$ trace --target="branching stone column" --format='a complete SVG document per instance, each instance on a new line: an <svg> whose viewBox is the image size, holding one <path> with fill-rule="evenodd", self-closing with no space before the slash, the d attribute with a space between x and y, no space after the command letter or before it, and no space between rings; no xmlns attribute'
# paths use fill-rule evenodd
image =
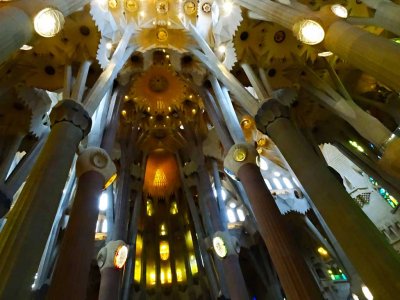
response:
<svg viewBox="0 0 400 300"><path fill-rule="evenodd" d="M15 205L9 215L6 223L0 234L0 299L28 299L31 292L31 287L54 219L77 147L82 138L87 134L91 126L91 119L81 105L72 100L64 100L53 108L50 117L52 125L52 129L47 141Z"/></svg>
<svg viewBox="0 0 400 300"><path fill-rule="evenodd" d="M380 81L396 91L400 91L400 82L398 79L400 76L400 61L398 58L400 54L400 50L399 46L389 40L382 37L376 36L364 30L340 20L331 24L326 33L324 43L325 47L346 61L351 61L351 64L360 69L373 76Z"/></svg>
<svg viewBox="0 0 400 300"><path fill-rule="evenodd" d="M312 200L318 210L365 283L376 299L397 299L400 288L400 282L397 277L400 272L400 263L398 255L385 240L383 236L347 193L343 187L330 172L324 162L315 154L314 150L302 135L293 125L288 118L288 108L283 106L274 98L263 104L255 119L259 130L269 135L276 144Z"/></svg>
<svg viewBox="0 0 400 300"><path fill-rule="evenodd" d="M290 299L322 299L319 289L309 271L307 266L293 240L282 216L271 194L266 187L264 180L256 163L257 152L253 146L249 144L243 143L241 144L236 144L229 150L224 163L227 168L236 174L242 183L251 203L260 233L264 240L286 295Z"/></svg>
<svg viewBox="0 0 400 300"><path fill-rule="evenodd" d="M48 296L48 299L85 299L91 259L93 254L94 238L96 223L98 215L98 200L104 187L116 175L116 169L114 164L108 155L103 149L92 147L85 150L81 153L77 161L76 171L79 178L76 195L73 202L73 205L67 229L63 239L59 255L53 276Z"/></svg>

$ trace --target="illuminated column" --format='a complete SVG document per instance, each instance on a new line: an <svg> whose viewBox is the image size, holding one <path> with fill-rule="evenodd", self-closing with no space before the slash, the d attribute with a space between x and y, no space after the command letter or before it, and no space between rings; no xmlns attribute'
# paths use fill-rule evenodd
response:
<svg viewBox="0 0 400 300"><path fill-rule="evenodd" d="M356 67L375 77L379 81L398 91L400 90L400 81L397 79L400 78L400 61L398 58L400 55L400 47L393 42L385 38L374 35L355 26L349 24L344 21L338 20L330 25L327 30L324 42L325 47L337 55L344 60L349 62Z"/></svg>
<svg viewBox="0 0 400 300"><path fill-rule="evenodd" d="M90 264L93 254L94 238L96 223L98 215L98 206L99 198L106 184L109 185L114 178L116 170L114 165L106 152L99 148L87 148L78 156L76 171L79 179L77 189L65 234L62 241L60 252L54 271L48 296L51 299L84 299L86 295L87 286Z"/></svg>
<svg viewBox="0 0 400 300"><path fill-rule="evenodd" d="M124 243L126 242L119 240L108 242L106 246L101 249L97 257L97 259L101 274L101 279L99 293L99 299L105 299L109 300L114 299L119 299L120 281L120 276L126 262L128 255L128 246ZM111 272L111 270L116 270L119 272Z"/></svg>
<svg viewBox="0 0 400 300"><path fill-rule="evenodd" d="M256 163L257 153L253 145L243 143L241 144L235 144L229 151L225 159L225 167L233 172L241 181L250 201L258 227L260 233L266 245L286 295L290 299L322 299L319 289L315 282L293 240L282 216L276 204L274 199L266 186L264 180Z"/></svg>
<svg viewBox="0 0 400 300"><path fill-rule="evenodd" d="M396 299L400 285L398 277L400 270L400 262L398 256L373 224L346 192L343 187L331 173L325 164L315 153L313 149L288 118L288 108L283 106L276 100L272 99L264 103L256 117L257 126L259 130L269 135L276 144L312 200L314 204L365 283L377 299Z"/></svg>
<svg viewBox="0 0 400 300"><path fill-rule="evenodd" d="M14 207L10 212L6 223L0 234L0 271L2 279L0 283L0 298L9 299L26 299L30 297L32 283L40 261L47 239L49 235L71 164L80 141L90 130L91 122L90 118L82 106L71 100L64 100L53 108L50 117L52 124L52 129L47 141Z"/></svg>
<svg viewBox="0 0 400 300"><path fill-rule="evenodd" d="M242 300L249 299L249 297L243 275L239 263L239 258L237 253L232 253L225 258L221 260L223 271L223 277L226 282L230 298L233 300ZM199 165L197 173L198 173L198 189L200 201L204 201L210 214L212 226L212 232L209 232L210 235L218 231L223 231L224 227L220 218L217 204L214 197L208 172L204 165Z"/></svg>
<svg viewBox="0 0 400 300"><path fill-rule="evenodd" d="M115 203L115 220L114 229L112 233L112 240L115 241L117 240L126 241L127 237L128 229L129 207L129 203L131 195L131 163L135 155L134 150L134 146L136 142L137 130L135 127L129 134L122 138L120 142L121 146L121 159L120 170L117 185L117 193ZM120 285L122 277L122 269L116 268L112 265L106 266L101 269L101 280L99 294L99 299L114 299L119 297L120 289Z"/></svg>
<svg viewBox="0 0 400 300"><path fill-rule="evenodd" d="M201 144L195 144L195 137L192 131L187 128L184 132L186 139L189 143L190 150L188 152L190 158L197 166L197 170L194 171L195 178L197 183L197 189L199 197L199 204L203 221L210 238L216 231L224 231L224 227L221 220L217 204L215 200L210 180L210 177L205 162L205 158L203 153ZM220 275L221 287L223 293L225 297L224 287L227 287L231 299L244 300L249 298L244 278L239 265L238 255L233 253L223 260L218 260L214 251L214 254L216 266Z"/></svg>

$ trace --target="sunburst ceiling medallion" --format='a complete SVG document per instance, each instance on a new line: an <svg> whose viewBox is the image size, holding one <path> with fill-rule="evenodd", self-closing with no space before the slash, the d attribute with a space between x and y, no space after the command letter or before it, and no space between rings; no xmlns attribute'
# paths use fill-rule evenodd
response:
<svg viewBox="0 0 400 300"><path fill-rule="evenodd" d="M172 71L168 68L163 66L152 66L135 81L130 91L131 96L138 105L146 108L150 112L165 113L173 107L179 106L186 98L187 90L187 85Z"/></svg>

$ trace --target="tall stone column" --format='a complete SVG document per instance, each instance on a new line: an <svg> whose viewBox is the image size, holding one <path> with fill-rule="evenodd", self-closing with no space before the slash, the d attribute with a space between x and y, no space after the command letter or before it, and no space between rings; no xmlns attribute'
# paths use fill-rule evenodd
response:
<svg viewBox="0 0 400 300"><path fill-rule="evenodd" d="M81 153L77 161L76 171L79 178L78 183L77 190L65 235L62 241L60 252L53 275L48 297L48 299L85 299L91 260L93 254L94 238L96 223L98 215L98 201L106 182L112 178L116 171L115 165L103 149L92 147L85 150Z"/></svg>
<svg viewBox="0 0 400 300"><path fill-rule="evenodd" d="M396 91L400 91L400 82L398 79L400 76L400 61L398 58L400 54L400 47L386 38L377 36L341 20L338 20L330 25L326 32L324 43L325 47L344 60L349 62L356 67L373 76L380 81Z"/></svg>
<svg viewBox="0 0 400 300"><path fill-rule="evenodd" d="M52 129L47 141L15 205L9 215L6 223L0 234L0 272L1 276L0 285L0 299L28 299L31 292L31 286L54 219L77 147L80 141L90 131L91 119L81 105L71 100L64 100L53 108L50 117Z"/></svg>
<svg viewBox="0 0 400 300"><path fill-rule="evenodd" d="M249 198L260 233L267 247L285 293L289 299L322 299L321 294L307 266L290 235L290 233L272 195L267 188L256 162L257 153L254 147L249 144L244 143L240 144L235 144L229 151L225 159L225 166L235 174L242 183L245 190Z"/></svg>
<svg viewBox="0 0 400 300"><path fill-rule="evenodd" d="M310 197L314 204L358 272L376 299L397 299L400 288L398 277L400 270L400 262L398 254L394 251L374 225L350 197L342 186L328 169L326 165L316 154L304 137L294 126L288 118L288 108L281 105L277 100L272 99L263 104L256 116L256 122L259 130L269 135L276 144Z"/></svg>
<svg viewBox="0 0 400 300"><path fill-rule="evenodd" d="M125 138L120 141L121 147L121 166L119 176L119 180L117 183L117 194L115 202L115 219L114 230L112 233L112 242L120 240L125 242L127 238L129 217L129 203L131 195L131 163L135 155L134 146L136 142L137 130L132 128ZM123 273L121 269L117 269L113 265L109 266L106 266L101 269L101 280L99 294L99 299L103 300L114 299L118 298L120 293L121 283Z"/></svg>
<svg viewBox="0 0 400 300"><path fill-rule="evenodd" d="M4 62L12 53L16 51L22 46L30 41L33 35L33 31L32 20L29 15L19 8L10 6L8 7L4 7L0 9L0 25L2 29L0 32L0 63Z"/></svg>
<svg viewBox="0 0 400 300"><path fill-rule="evenodd" d="M10 168L14 159L16 153L19 147L24 136L23 132L16 132L13 134L6 134L2 139L0 143L0 181L1 185L3 185ZM9 210L12 202L12 197L6 194L4 191L0 191L0 218L4 216Z"/></svg>

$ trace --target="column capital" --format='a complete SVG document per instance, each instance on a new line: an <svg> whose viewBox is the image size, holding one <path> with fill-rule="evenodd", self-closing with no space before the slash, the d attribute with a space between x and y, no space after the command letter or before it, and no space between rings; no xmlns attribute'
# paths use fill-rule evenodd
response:
<svg viewBox="0 0 400 300"><path fill-rule="evenodd" d="M289 108L283 105L276 99L269 99L263 103L257 112L255 118L257 129L266 134L268 130L268 126L276 120L280 118L289 118Z"/></svg>
<svg viewBox="0 0 400 300"><path fill-rule="evenodd" d="M87 135L90 131L92 123L92 121L89 115L86 111L82 105L75 101L70 99L65 99L58 103L52 110L50 116L51 124L52 128L55 124L62 122L69 122L82 130L83 137Z"/></svg>
<svg viewBox="0 0 400 300"><path fill-rule="evenodd" d="M112 268L121 269L125 263L127 258L129 249L127 244L121 240L114 240L107 243L98 253L97 258L98 265L101 271L107 268ZM118 263L118 265L115 264Z"/></svg>
<svg viewBox="0 0 400 300"><path fill-rule="evenodd" d="M76 171L78 178L85 173L90 171L94 171L102 175L104 179L104 182L108 182L110 180L115 176L116 172L116 168L113 162L105 150L97 147L89 147L82 152L79 156L76 165Z"/></svg>
<svg viewBox="0 0 400 300"><path fill-rule="evenodd" d="M258 154L255 148L252 144L246 143L237 143L232 146L229 150L225 158L224 162L224 166L231 171L237 176L238 172L242 165L249 164L256 164L256 158Z"/></svg>

